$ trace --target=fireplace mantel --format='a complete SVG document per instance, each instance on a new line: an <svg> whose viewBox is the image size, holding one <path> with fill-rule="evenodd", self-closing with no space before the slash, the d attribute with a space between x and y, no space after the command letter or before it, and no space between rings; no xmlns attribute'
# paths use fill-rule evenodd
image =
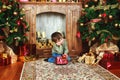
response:
<svg viewBox="0 0 120 80"><path fill-rule="evenodd" d="M79 55L80 51L81 53L82 48L81 39L78 39L76 36L77 30L78 32L77 22L80 16L80 13L82 9L81 4L82 3L51 3L47 2L49 3L33 2L23 2L25 3L21 3L21 7L25 9L25 13L26 15L25 17L30 26L29 39L29 43L31 44L35 44L36 42L36 15L39 14L49 12L54 12L64 14L66 17L66 37L68 44L68 46L70 53L71 56L78 55Z"/></svg>

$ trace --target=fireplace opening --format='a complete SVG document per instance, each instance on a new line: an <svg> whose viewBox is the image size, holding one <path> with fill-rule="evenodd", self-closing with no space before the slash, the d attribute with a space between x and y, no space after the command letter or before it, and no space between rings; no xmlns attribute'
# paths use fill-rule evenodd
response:
<svg viewBox="0 0 120 80"><path fill-rule="evenodd" d="M52 43L51 39L51 35L52 33L57 31L63 34L63 37L67 36L66 35L66 16L64 14L53 12L44 12L46 13L41 13L36 15L36 41L39 45L39 48L49 48L50 47L51 48L53 43Z"/></svg>

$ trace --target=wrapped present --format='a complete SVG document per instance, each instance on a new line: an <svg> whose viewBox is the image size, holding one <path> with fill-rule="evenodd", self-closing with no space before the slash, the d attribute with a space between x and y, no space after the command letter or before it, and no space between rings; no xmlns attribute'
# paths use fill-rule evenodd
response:
<svg viewBox="0 0 120 80"><path fill-rule="evenodd" d="M86 56L85 59L85 63L88 64L94 64L95 62L95 57L93 56Z"/></svg>
<svg viewBox="0 0 120 80"><path fill-rule="evenodd" d="M0 59L0 65L3 66L7 65L11 63L11 57L6 57L8 58L2 57Z"/></svg>
<svg viewBox="0 0 120 80"><path fill-rule="evenodd" d="M66 56L58 56L56 59L56 64L68 64L68 61Z"/></svg>
<svg viewBox="0 0 120 80"><path fill-rule="evenodd" d="M118 61L108 61L102 60L99 62L99 66L100 65L106 69L119 69L120 67L119 63L120 65L120 62Z"/></svg>
<svg viewBox="0 0 120 80"><path fill-rule="evenodd" d="M119 66L120 62L115 60L116 56L117 55L107 52L105 52L102 59L100 60L99 64L103 67L107 69L115 69L116 67L116 69L120 67L120 64Z"/></svg>
<svg viewBox="0 0 120 80"><path fill-rule="evenodd" d="M102 60L113 61L114 59L114 54L110 53L106 51L105 51L103 55L103 56Z"/></svg>
<svg viewBox="0 0 120 80"><path fill-rule="evenodd" d="M11 63L16 63L17 61L17 55L12 55L11 58Z"/></svg>

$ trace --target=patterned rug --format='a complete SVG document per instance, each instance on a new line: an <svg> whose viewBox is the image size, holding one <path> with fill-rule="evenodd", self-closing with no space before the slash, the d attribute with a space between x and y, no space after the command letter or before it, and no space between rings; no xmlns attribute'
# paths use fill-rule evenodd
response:
<svg viewBox="0 0 120 80"><path fill-rule="evenodd" d="M78 62L74 63L70 62L66 65L58 65L51 63L43 61L43 59L38 60L29 62L25 62L24 65L21 75L20 80L120 80L120 78L119 78L108 71L100 66L99 65L95 66L88 65L81 63L76 63Z"/></svg>

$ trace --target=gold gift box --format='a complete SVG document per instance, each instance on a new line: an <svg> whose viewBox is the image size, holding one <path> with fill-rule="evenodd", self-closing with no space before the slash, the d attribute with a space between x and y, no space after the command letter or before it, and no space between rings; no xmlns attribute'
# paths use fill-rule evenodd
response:
<svg viewBox="0 0 120 80"><path fill-rule="evenodd" d="M95 57L93 56L86 56L85 59L85 63L88 64L94 64L95 62Z"/></svg>

